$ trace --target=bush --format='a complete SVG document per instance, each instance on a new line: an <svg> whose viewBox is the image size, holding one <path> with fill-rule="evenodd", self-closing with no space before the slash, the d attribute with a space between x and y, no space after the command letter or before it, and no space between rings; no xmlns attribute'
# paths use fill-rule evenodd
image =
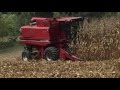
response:
<svg viewBox="0 0 120 90"><path fill-rule="evenodd" d="M7 41L9 42L0 42L0 49L4 49L8 47L11 47L15 45L15 42L11 41Z"/></svg>
<svg viewBox="0 0 120 90"><path fill-rule="evenodd" d="M18 35L19 27L18 17L14 14L2 14L0 18L0 37L10 36L14 36Z"/></svg>

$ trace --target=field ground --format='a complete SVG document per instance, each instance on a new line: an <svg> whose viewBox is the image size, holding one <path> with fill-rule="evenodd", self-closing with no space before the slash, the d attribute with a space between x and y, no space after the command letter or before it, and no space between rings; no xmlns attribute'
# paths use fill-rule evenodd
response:
<svg viewBox="0 0 120 90"><path fill-rule="evenodd" d="M43 60L28 62L23 62L20 58L21 53L23 49L23 47L21 46L14 46L16 47L9 48L5 50L0 50L0 78L119 78L120 76L120 59L111 60L97 61L78 61L74 62L70 61L56 61L50 62Z"/></svg>

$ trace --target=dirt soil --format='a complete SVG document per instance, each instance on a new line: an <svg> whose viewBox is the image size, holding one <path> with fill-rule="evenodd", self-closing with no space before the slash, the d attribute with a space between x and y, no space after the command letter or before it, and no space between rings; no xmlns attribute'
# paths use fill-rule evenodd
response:
<svg viewBox="0 0 120 90"><path fill-rule="evenodd" d="M35 61L27 62L22 61L20 57L21 53L23 49L23 47L19 46L15 46L17 47L10 48L6 50L0 50L0 78L119 78L120 76L120 59L110 60L103 60L99 61L95 60L91 61L75 61L77 62L69 61L61 61L61 60L49 62L44 60Z"/></svg>

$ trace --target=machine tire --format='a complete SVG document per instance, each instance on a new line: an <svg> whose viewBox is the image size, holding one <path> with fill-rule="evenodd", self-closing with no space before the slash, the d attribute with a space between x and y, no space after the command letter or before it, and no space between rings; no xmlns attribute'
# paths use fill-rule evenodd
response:
<svg viewBox="0 0 120 90"><path fill-rule="evenodd" d="M24 50L22 53L22 59L23 61L27 61L31 59L31 54L28 50Z"/></svg>
<svg viewBox="0 0 120 90"><path fill-rule="evenodd" d="M55 47L49 47L47 48L46 48L44 53L44 57L47 61L58 60L59 58L59 49Z"/></svg>

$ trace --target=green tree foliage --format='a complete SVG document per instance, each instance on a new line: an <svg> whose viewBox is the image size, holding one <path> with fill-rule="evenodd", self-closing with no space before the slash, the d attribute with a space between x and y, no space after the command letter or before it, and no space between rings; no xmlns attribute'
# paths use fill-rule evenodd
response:
<svg viewBox="0 0 120 90"><path fill-rule="evenodd" d="M0 37L11 36L15 36L17 33L19 26L18 19L16 15L14 14L2 14L0 18L0 22L1 20L0 25Z"/></svg>

